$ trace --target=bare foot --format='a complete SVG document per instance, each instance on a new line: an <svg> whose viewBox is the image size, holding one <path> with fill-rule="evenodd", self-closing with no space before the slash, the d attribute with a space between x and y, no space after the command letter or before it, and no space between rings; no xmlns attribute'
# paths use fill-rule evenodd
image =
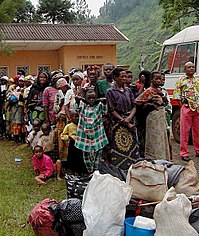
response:
<svg viewBox="0 0 199 236"><path fill-rule="evenodd" d="M47 185L47 183L43 181L39 181L38 184L39 185Z"/></svg>
<svg viewBox="0 0 199 236"><path fill-rule="evenodd" d="M63 179L59 177L57 177L58 182L59 181L62 181Z"/></svg>
<svg viewBox="0 0 199 236"><path fill-rule="evenodd" d="M41 179L40 180L39 176L36 176L35 179L37 181L38 185L46 185L47 183Z"/></svg>

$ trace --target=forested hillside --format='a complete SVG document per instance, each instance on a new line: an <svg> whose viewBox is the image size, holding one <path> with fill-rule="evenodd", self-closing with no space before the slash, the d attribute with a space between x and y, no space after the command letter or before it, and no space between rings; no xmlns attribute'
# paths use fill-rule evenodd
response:
<svg viewBox="0 0 199 236"><path fill-rule="evenodd" d="M160 53L161 45L165 39L169 38L173 34L168 30L162 29L162 19L163 9L158 4L158 0L117 0L117 5L108 6L108 10L106 5L100 9L100 15L101 15L98 19L98 23L109 23L111 22L115 24L129 39L129 43L120 43L118 46L118 64L125 64L130 65L136 78L139 72L139 66L142 60L144 60L144 69L152 70L156 68L157 59ZM120 1L121 5L118 5ZM117 6L118 8L114 7Z"/></svg>

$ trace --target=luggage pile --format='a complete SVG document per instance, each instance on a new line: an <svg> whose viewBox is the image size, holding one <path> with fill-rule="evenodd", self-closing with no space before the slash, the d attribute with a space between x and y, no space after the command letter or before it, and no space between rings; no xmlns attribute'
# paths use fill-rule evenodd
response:
<svg viewBox="0 0 199 236"><path fill-rule="evenodd" d="M135 236L178 236L187 235L194 236L199 234L199 194L199 186L197 172L192 161L188 162L186 167L175 165L166 161L157 161L141 160L131 165L126 176L122 171L103 162L100 166L99 171L95 171L93 175L89 177L81 177L66 175L65 177L67 188L67 198L59 203L50 199L46 199L34 207L30 215L29 220L37 236L99 236ZM48 220L44 220L45 216Z"/></svg>

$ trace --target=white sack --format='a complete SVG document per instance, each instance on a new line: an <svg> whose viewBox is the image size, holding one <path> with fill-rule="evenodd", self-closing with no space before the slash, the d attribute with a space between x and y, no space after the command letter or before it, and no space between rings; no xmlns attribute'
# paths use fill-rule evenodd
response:
<svg viewBox="0 0 199 236"><path fill-rule="evenodd" d="M156 222L156 229L155 236L198 236L198 234L194 228L190 225L188 221L191 211L192 208L191 203L188 199L185 194L180 194L176 195L175 189L173 187L169 189L161 203L157 204L156 208L155 206L154 216L153 216Z"/></svg>
<svg viewBox="0 0 199 236"><path fill-rule="evenodd" d="M84 236L124 236L124 225L126 206L128 204L132 194L132 188L124 182L120 181L119 179L108 174L101 175L98 171L95 171L93 176L88 185L85 191L83 196L83 200L82 209L86 228L83 233Z"/></svg>

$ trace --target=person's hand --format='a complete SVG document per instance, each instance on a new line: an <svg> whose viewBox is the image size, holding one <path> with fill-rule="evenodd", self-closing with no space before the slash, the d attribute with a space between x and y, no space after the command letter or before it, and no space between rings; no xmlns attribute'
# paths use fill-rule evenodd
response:
<svg viewBox="0 0 199 236"><path fill-rule="evenodd" d="M163 102L162 96L161 98L159 95L153 95L152 100L154 102L159 105L161 105Z"/></svg>
<svg viewBox="0 0 199 236"><path fill-rule="evenodd" d="M100 100L105 106L106 104L106 98L99 98L99 102Z"/></svg>
<svg viewBox="0 0 199 236"><path fill-rule="evenodd" d="M123 123L127 125L131 122L131 117L127 116L129 117L127 117L123 119Z"/></svg>
<svg viewBox="0 0 199 236"><path fill-rule="evenodd" d="M127 125L127 126L130 131L132 131L134 129L135 125L130 123Z"/></svg>
<svg viewBox="0 0 199 236"><path fill-rule="evenodd" d="M38 177L42 179L45 179L45 175L43 174L39 174L39 176Z"/></svg>

